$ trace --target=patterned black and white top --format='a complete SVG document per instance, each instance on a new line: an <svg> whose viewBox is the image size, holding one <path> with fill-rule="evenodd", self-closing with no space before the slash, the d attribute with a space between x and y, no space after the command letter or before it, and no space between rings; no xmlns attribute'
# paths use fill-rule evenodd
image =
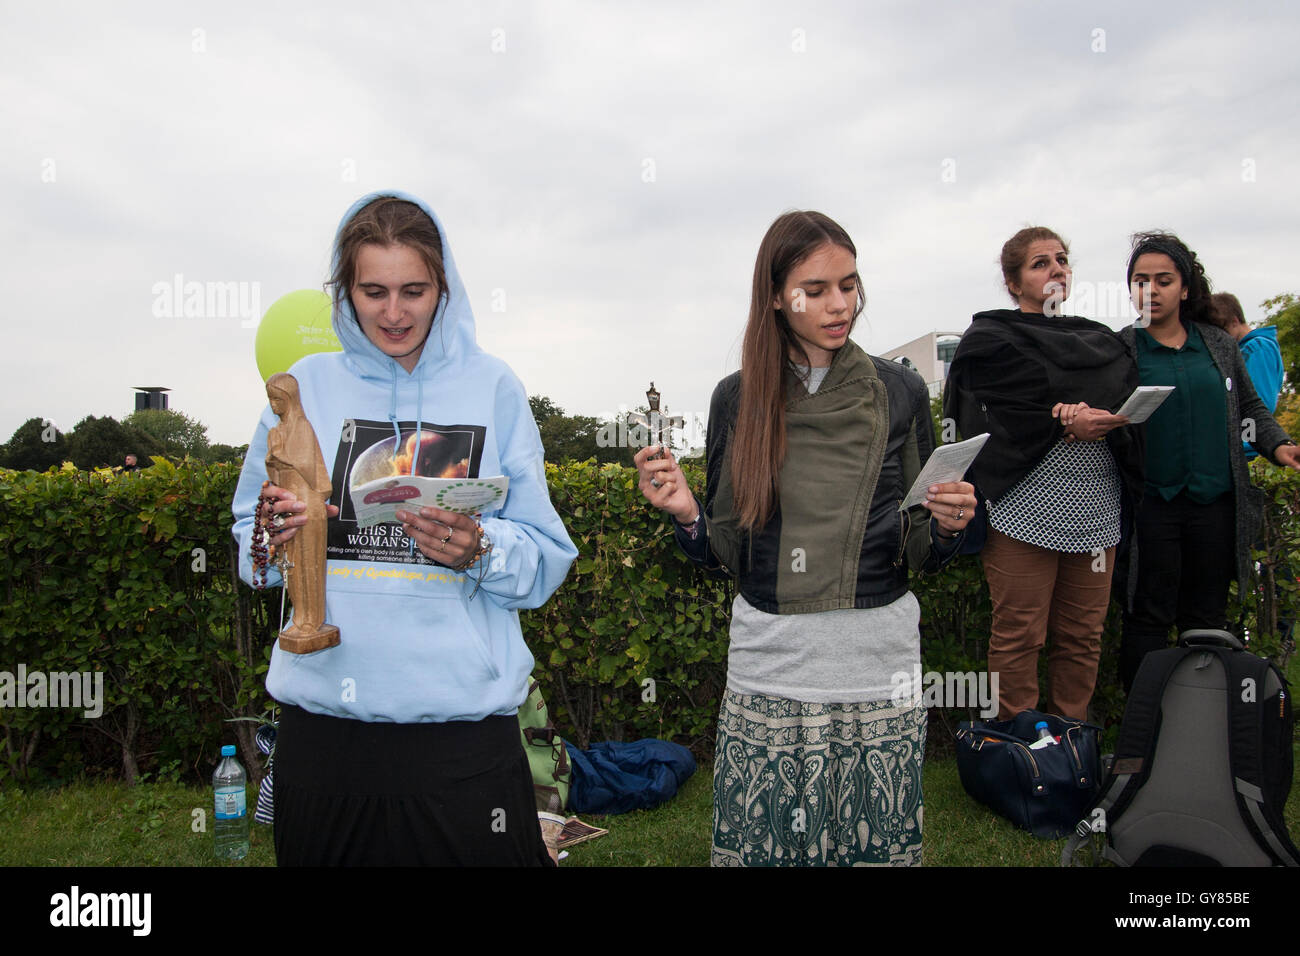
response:
<svg viewBox="0 0 1300 956"><path fill-rule="evenodd" d="M1121 534L1120 478L1115 461L1106 442L1057 441L1045 458L990 509L989 522L992 527L1011 538L1047 549L1067 553L1081 553L1118 544Z"/></svg>

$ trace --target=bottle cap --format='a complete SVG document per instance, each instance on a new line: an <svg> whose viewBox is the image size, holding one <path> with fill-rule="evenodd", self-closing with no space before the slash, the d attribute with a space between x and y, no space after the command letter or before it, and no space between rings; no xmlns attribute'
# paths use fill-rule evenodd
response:
<svg viewBox="0 0 1300 956"><path fill-rule="evenodd" d="M236 749L234 745L223 745L221 749L221 755L224 757L230 757L235 755Z"/></svg>
<svg viewBox="0 0 1300 956"><path fill-rule="evenodd" d="M1048 727L1047 721L1041 721L1041 720L1035 723L1035 730Z"/></svg>

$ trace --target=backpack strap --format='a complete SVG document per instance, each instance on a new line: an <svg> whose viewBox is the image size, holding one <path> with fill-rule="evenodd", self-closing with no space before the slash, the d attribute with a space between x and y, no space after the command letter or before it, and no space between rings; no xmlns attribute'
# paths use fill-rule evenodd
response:
<svg viewBox="0 0 1300 956"><path fill-rule="evenodd" d="M1100 809L1103 813L1101 819L1109 821L1111 809L1128 787L1134 776L1134 772L1116 773L1112 770L1100 795L1086 816L1077 823L1073 833L1063 848L1060 862L1060 866L1070 866L1079 847L1093 835L1093 822L1096 810ZM1104 857L1121 866L1131 865L1112 849L1108 838L1102 852Z"/></svg>
<svg viewBox="0 0 1300 956"><path fill-rule="evenodd" d="M1113 810L1115 816L1122 812L1149 775L1161 713L1160 705L1169 676L1187 654L1202 650L1176 647L1149 653L1143 658L1127 700L1112 765L1098 797L1084 818L1076 824L1075 831L1062 851L1061 866L1069 866L1077 850L1092 834L1096 809L1102 810L1108 829ZM1130 866L1113 850L1108 837L1102 856L1121 866Z"/></svg>
<svg viewBox="0 0 1300 956"><path fill-rule="evenodd" d="M1227 698L1229 729L1229 765L1232 769L1234 792L1242 819L1261 847L1267 847L1277 864L1295 867L1300 866L1300 856L1283 827L1280 833L1270 821L1265 802L1264 787L1265 783L1264 756L1261 752L1264 695L1267 679L1275 670L1270 662L1253 654L1218 649L1227 679Z"/></svg>
<svg viewBox="0 0 1300 956"><path fill-rule="evenodd" d="M1126 776L1133 791L1148 779L1162 714L1161 704L1170 675L1188 654L1203 650L1177 647L1146 654L1142 661L1127 699L1110 776ZM1121 792L1112 802L1121 812L1132 797Z"/></svg>

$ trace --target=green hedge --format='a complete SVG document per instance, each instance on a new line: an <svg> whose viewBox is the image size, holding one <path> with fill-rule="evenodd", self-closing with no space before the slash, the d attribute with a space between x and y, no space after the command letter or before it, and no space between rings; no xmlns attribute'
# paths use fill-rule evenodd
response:
<svg viewBox="0 0 1300 956"><path fill-rule="evenodd" d="M231 465L159 461L137 473L64 469L43 473L0 471L0 544L8 558L0 572L5 598L0 614L0 671L104 672L103 715L89 720L78 709L0 707L0 778L55 782L86 775L207 779L220 744L236 738L245 764L256 774L261 762L252 741L253 719L270 709L263 683L280 608L279 590L258 593L237 581L229 506L240 469ZM581 554L575 567L548 605L522 615L524 631L558 727L575 743L651 736L676 740L710 754L718 700L724 686L732 581L696 570L676 549L668 521L641 500L632 468L591 462L546 466L553 500ZM921 605L925 671L980 671L984 666L989 618L987 593L978 560L965 557L938 576L916 577L913 585ZM1273 500L1266 532L1265 575L1300 544L1300 476L1257 465L1256 478ZM1254 624L1294 616L1297 599L1294 581L1278 581L1279 604L1259 588L1245 598L1248 625L1256 651L1281 658L1290 652L1272 627ZM1118 720L1121 704L1116 672L1119 612L1113 606L1105 636L1095 711L1104 723ZM687 463L688 479L702 490L702 469Z"/></svg>
<svg viewBox="0 0 1300 956"><path fill-rule="evenodd" d="M647 505L636 487L636 469L591 461L547 466L552 499L580 553L568 578L546 606L523 615L524 635L538 662L537 676L542 682L558 728L583 748L592 740L652 737L678 740L710 753L718 703L724 687L728 621L735 590L731 579L697 570L674 544L670 518ZM704 488L702 469L688 463L684 469L693 486Z"/></svg>
<svg viewBox="0 0 1300 956"><path fill-rule="evenodd" d="M131 783L143 771L173 776L210 773L208 760L219 743L237 735L247 764L255 759L251 723L222 730L223 718L253 714L266 707L262 677L268 665L271 614L278 615L278 595L258 595L235 583L229 504L240 469L234 465L173 464L158 458L153 467L133 473L98 471L0 472L0 544L8 558L3 570L4 606L0 610L0 670L14 673L21 662L29 672L103 671L103 714L87 720L80 709L2 708L4 771L17 776L64 779L84 768L93 774L116 769Z"/></svg>

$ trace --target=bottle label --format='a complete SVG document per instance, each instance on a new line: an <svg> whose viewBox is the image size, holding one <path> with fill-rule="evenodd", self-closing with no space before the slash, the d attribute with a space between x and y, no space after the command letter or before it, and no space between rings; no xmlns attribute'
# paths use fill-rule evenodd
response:
<svg viewBox="0 0 1300 956"><path fill-rule="evenodd" d="M237 819L244 816L246 811L245 789L241 787L222 787L215 790L215 816L217 820L232 819Z"/></svg>

